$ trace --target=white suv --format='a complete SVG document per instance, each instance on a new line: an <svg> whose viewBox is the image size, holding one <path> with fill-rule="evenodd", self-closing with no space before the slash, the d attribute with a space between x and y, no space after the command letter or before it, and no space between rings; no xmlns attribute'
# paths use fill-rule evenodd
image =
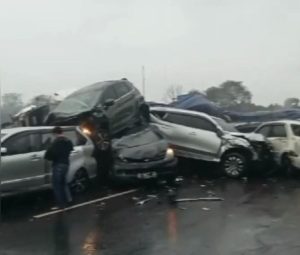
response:
<svg viewBox="0 0 300 255"><path fill-rule="evenodd" d="M263 124L253 132L258 133L264 135L270 142L272 144L275 156L275 160L278 165L285 168L288 172L295 168L300 169L300 121L286 121L280 121L268 122Z"/></svg>
<svg viewBox="0 0 300 255"><path fill-rule="evenodd" d="M21 128L1 129L1 189L4 194L16 193L33 190L51 187L51 165L44 158L45 151L52 141L53 137L52 132L53 127L23 127ZM92 156L94 148L93 142L75 127L67 127L63 128L65 136L69 138L73 143L74 149L70 157L70 169L68 175L68 182L74 192L79 192L87 188L90 179L95 177L97 173L97 166L96 161Z"/></svg>

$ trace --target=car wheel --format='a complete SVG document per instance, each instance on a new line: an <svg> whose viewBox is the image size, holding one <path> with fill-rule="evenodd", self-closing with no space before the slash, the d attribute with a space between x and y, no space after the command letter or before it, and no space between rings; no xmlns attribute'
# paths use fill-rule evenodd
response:
<svg viewBox="0 0 300 255"><path fill-rule="evenodd" d="M76 172L72 181L70 185L70 190L71 188L72 193L77 194L84 193L89 188L90 182L87 172L83 169L81 169Z"/></svg>
<svg viewBox="0 0 300 255"><path fill-rule="evenodd" d="M223 171L228 177L233 178L238 178L242 176L246 173L247 167L247 160L245 156L239 153L234 153L229 153L225 154L222 160L222 169Z"/></svg>

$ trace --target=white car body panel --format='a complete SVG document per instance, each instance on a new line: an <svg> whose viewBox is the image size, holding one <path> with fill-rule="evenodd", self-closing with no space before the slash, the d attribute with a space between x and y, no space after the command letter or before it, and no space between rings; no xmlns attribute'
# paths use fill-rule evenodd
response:
<svg viewBox="0 0 300 255"><path fill-rule="evenodd" d="M263 124L259 127L257 129L255 132L257 132L262 128L266 126L273 125L283 124L285 128L287 136L285 137L267 137L267 140L272 144L273 150L274 150L275 160L278 165L282 165L282 159L284 155L288 155L294 167L300 169L300 141L300 137L295 135L294 134L291 125L299 125L300 127L300 121L275 121L273 122L268 122ZM299 156L292 156L290 152L292 152L296 155L299 155Z"/></svg>

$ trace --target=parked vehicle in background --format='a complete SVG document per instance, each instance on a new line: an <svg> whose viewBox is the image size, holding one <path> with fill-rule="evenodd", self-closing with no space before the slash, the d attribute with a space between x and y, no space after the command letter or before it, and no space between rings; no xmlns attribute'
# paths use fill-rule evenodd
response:
<svg viewBox="0 0 300 255"><path fill-rule="evenodd" d="M152 123L162 132L172 148L175 150L175 154L180 157L197 159L212 162L219 162L223 171L227 176L235 178L245 175L251 163L261 163L272 158L272 155L269 147L263 136L255 134L248 135L240 133L230 124L219 118L212 117L203 113L172 108L160 107L153 107L150 109L152 116Z"/></svg>
<svg viewBox="0 0 300 255"><path fill-rule="evenodd" d="M274 149L275 159L276 163L280 166L284 168L289 172L295 169L300 169L300 121L292 121L286 120L288 121L280 121L268 122L263 124L255 130L255 133L261 134L265 136L271 143Z"/></svg>
<svg viewBox="0 0 300 255"><path fill-rule="evenodd" d="M162 179L173 180L176 176L176 168L177 160L175 157L173 149L169 148L167 142L156 128L148 126L139 126L128 133L119 139L114 139L112 142L112 148L114 157L112 170L110 174L113 179L124 181L131 180Z"/></svg>
<svg viewBox="0 0 300 255"><path fill-rule="evenodd" d="M263 123L259 122L251 122L249 123L235 123L234 125L237 130L242 133L250 133L254 132L257 128L258 127Z"/></svg>
<svg viewBox="0 0 300 255"><path fill-rule="evenodd" d="M54 138L52 134L52 127L24 127L20 128L1 129L1 189L4 194L16 193L51 187L51 176L52 176L50 164L43 158L46 150ZM75 127L64 127L64 135L68 137L73 143L74 147L70 157L70 167L67 178L70 187L73 192L79 192L83 191L88 187L89 181L97 175L96 162L92 155L94 148L92 141Z"/></svg>
<svg viewBox="0 0 300 255"><path fill-rule="evenodd" d="M67 97L51 112L46 121L46 125L79 125L88 118L92 116L96 123L98 119L103 118L103 114L107 118L111 135L115 135L124 130L131 127L136 123L140 121L140 111L141 105L145 103L143 97L138 90L132 83L125 79L120 80L99 82L83 88L73 93Z"/></svg>

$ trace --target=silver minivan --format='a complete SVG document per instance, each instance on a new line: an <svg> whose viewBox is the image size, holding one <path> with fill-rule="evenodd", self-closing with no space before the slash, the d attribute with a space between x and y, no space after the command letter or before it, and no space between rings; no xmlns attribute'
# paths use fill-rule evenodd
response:
<svg viewBox="0 0 300 255"><path fill-rule="evenodd" d="M151 107L151 117L152 125L156 126L162 133L178 157L189 158L212 162L219 162L223 171L227 176L235 178L242 176L250 169L250 164L257 163L260 165L273 156L270 152L266 140L262 135L254 134L246 134L238 133L233 126L221 119L210 116L200 112L164 107Z"/></svg>
<svg viewBox="0 0 300 255"><path fill-rule="evenodd" d="M4 195L12 193L17 193L26 191L51 187L51 164L44 159L45 151L51 143L53 139L52 131L53 127L24 127L20 128L1 129L1 169L0 173L1 179L1 189ZM87 188L90 179L96 177L97 173L97 167L96 160L92 157L94 146L91 140L78 129L74 127L64 127L64 135L69 138L73 143L74 147L70 157L70 168L67 179L71 189L75 192L80 192Z"/></svg>

